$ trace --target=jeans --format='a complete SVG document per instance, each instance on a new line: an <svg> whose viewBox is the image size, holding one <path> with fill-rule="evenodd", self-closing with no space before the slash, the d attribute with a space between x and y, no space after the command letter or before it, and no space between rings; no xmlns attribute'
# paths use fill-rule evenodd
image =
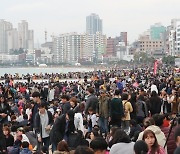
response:
<svg viewBox="0 0 180 154"><path fill-rule="evenodd" d="M42 142L38 142L37 149L37 151L41 151L42 146L48 147L47 148L49 152L50 139L50 137L45 137L47 138L42 138Z"/></svg>
<svg viewBox="0 0 180 154"><path fill-rule="evenodd" d="M57 144L53 143L52 144L52 153L57 150Z"/></svg>
<svg viewBox="0 0 180 154"><path fill-rule="evenodd" d="M101 132L102 133L103 133L107 134L109 130L108 129L108 118L100 117L99 118L99 124Z"/></svg>

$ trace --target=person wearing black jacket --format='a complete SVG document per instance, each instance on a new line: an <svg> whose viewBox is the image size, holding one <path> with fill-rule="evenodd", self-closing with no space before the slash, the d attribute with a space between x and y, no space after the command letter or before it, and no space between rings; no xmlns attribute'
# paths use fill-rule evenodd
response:
<svg viewBox="0 0 180 154"><path fill-rule="evenodd" d="M68 138L71 133L75 131L74 120L74 112L71 110L70 110L65 114L63 114L56 118L56 119L51 130L50 134L50 138L52 145L52 152L56 151L57 145L60 141L64 139L67 143L68 142Z"/></svg>
<svg viewBox="0 0 180 154"><path fill-rule="evenodd" d="M30 124L31 122L31 128L34 128L35 122L34 124L35 120L36 113L38 113L39 107L41 103L43 103L41 99L40 98L40 93L39 92L35 92L32 94L34 105L32 109L32 116L30 122L31 120Z"/></svg>
<svg viewBox="0 0 180 154"><path fill-rule="evenodd" d="M46 109L46 105L45 103L41 103L39 106L39 111L40 112L36 113L35 120L35 131L37 135L38 145L37 150L39 151L41 148L41 146L46 146L47 150L49 148L50 142L50 138L49 133L50 135L50 130L53 124L53 117L51 113L52 112L47 111Z"/></svg>
<svg viewBox="0 0 180 154"><path fill-rule="evenodd" d="M150 109L151 115L158 114L161 112L161 106L162 102L161 99L156 92L157 91L152 91L152 94L150 100Z"/></svg>
<svg viewBox="0 0 180 154"><path fill-rule="evenodd" d="M88 113L88 109L91 108L92 108L94 113L96 113L97 105L98 107L98 101L99 103L98 99L94 94L94 89L91 87L89 87L87 91L88 95L88 97L86 101L85 108L85 113Z"/></svg>
<svg viewBox="0 0 180 154"><path fill-rule="evenodd" d="M6 103L4 95L1 94L0 97L0 122L3 124L8 123L8 115L11 115L11 109L8 103Z"/></svg>
<svg viewBox="0 0 180 154"><path fill-rule="evenodd" d="M110 110L111 116L111 120L110 124L113 126L116 126L121 127L121 121L123 120L121 120L124 115L123 106L122 101L120 97L120 90L118 89L116 90L115 91L114 96L110 103Z"/></svg>
<svg viewBox="0 0 180 154"><path fill-rule="evenodd" d="M70 110L71 106L69 101L69 97L66 95L62 95L61 97L62 107L61 105L62 110L62 114L65 114Z"/></svg>

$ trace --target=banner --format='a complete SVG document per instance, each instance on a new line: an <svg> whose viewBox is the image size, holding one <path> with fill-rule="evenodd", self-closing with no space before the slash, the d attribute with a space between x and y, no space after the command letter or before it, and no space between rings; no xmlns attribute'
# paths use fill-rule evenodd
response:
<svg viewBox="0 0 180 154"><path fill-rule="evenodd" d="M158 74L157 73L158 62L159 61L155 60L154 65L154 75Z"/></svg>

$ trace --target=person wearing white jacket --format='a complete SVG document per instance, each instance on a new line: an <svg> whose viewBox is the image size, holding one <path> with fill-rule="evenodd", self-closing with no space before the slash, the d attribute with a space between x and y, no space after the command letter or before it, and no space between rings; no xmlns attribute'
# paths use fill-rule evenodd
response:
<svg viewBox="0 0 180 154"><path fill-rule="evenodd" d="M84 129L83 122L83 118L81 113L75 113L74 118L74 123L76 130L81 130L83 133L84 135Z"/></svg>
<svg viewBox="0 0 180 154"><path fill-rule="evenodd" d="M144 131L146 130L150 130L154 132L156 136L158 143L160 146L164 147L166 140L165 134L164 134L158 126L154 125L155 124L153 119L151 118L145 118L144 123L144 124L146 128L143 132L140 133L137 140L142 140ZM165 149L166 151L167 154L167 145ZM147 124L150 126L145 125Z"/></svg>
<svg viewBox="0 0 180 154"><path fill-rule="evenodd" d="M84 104L77 104L77 99L74 97L73 96L70 100L71 108L71 110L73 110L75 114L74 117L74 123L76 130L81 130L83 133L84 135L84 131L83 118L81 108L83 107L80 107Z"/></svg>

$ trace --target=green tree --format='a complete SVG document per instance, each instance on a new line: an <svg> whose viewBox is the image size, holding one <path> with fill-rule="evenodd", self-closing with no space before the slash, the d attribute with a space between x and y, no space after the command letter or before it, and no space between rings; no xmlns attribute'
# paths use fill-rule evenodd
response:
<svg viewBox="0 0 180 154"><path fill-rule="evenodd" d="M139 53L135 53L134 56L134 61L137 63L146 63L148 59L148 56L146 52L137 52Z"/></svg>
<svg viewBox="0 0 180 154"><path fill-rule="evenodd" d="M169 65L174 65L175 63L175 57L173 56L168 55L170 56L163 57L162 62Z"/></svg>

